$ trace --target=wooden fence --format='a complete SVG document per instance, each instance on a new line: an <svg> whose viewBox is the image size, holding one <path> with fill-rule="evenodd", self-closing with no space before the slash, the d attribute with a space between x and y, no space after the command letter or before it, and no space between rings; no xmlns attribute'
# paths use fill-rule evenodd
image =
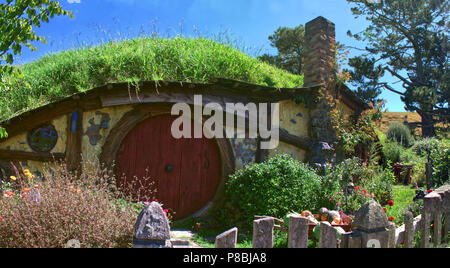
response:
<svg viewBox="0 0 450 268"><path fill-rule="evenodd" d="M422 214L414 219L411 212L405 212L405 224L397 228L392 223L387 221L386 216L380 205L374 202L366 205L358 212L355 221L356 227L350 232L339 231L327 222L320 222L319 248L370 248L374 247L389 248L394 248L402 244L406 248L412 248L416 246L423 248L428 248L432 240L433 247L441 247L446 245L441 245L442 237L448 247L450 240L450 185L446 185L425 196ZM252 242L253 248L273 248L274 229L279 229L288 232L288 248L307 248L309 228L307 217L296 216L290 216L288 228L282 226L282 221L272 217L257 217L253 224L253 238ZM236 248L238 229L234 228L216 236L215 248ZM414 245L415 236L420 230L420 245ZM432 239L430 239L431 222L434 226Z"/></svg>

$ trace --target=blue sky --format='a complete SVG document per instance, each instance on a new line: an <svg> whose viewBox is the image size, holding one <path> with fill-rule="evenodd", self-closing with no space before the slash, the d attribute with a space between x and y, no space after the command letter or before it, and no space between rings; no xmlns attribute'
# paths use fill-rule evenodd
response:
<svg viewBox="0 0 450 268"><path fill-rule="evenodd" d="M358 32L364 29L369 23L362 18L355 19L350 10L350 5L344 0L59 0L64 9L72 11L75 18L57 17L35 30L38 34L46 37L48 45L37 44L38 51L32 52L25 49L20 57L16 57L16 63L24 63L32 61L46 54L81 46L82 44L93 45L112 39L133 38L142 33L150 34L153 30L164 36L173 36L177 34L182 34L186 36L195 36L199 35L212 37L222 32L226 32L240 49L254 56L266 53L276 53L267 38L280 26L294 27L300 24L304 24L318 16L322 16L336 23L336 40L346 45L363 47L364 45L346 36L347 31ZM404 111L404 106L398 95L388 92L384 92L381 97L388 100L387 107L390 111ZM354 49L349 56L360 54ZM388 81L394 81L390 77Z"/></svg>

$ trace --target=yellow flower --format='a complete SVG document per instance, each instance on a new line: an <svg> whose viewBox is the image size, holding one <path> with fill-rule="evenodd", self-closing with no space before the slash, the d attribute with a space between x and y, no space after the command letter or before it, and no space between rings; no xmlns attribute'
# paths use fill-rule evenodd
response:
<svg viewBox="0 0 450 268"><path fill-rule="evenodd" d="M14 176L10 176L10 180L12 181L16 181L18 179Z"/></svg>
<svg viewBox="0 0 450 268"><path fill-rule="evenodd" d="M24 176L25 174L28 178L29 179L35 178L35 176L27 169L26 169L22 172L24 172Z"/></svg>

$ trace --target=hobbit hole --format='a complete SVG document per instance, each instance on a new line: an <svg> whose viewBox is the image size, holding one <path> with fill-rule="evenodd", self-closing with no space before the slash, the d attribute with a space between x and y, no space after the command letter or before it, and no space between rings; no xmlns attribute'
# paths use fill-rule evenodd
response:
<svg viewBox="0 0 450 268"><path fill-rule="evenodd" d="M334 24L323 18L319 17L306 25L307 56L305 60L305 85L288 88L280 88L254 84L231 79L217 78L207 82L158 81L141 81L138 86L123 82L107 84L65 98L22 114L0 123L9 134L8 138L0 139L0 177L6 181L11 173L11 163L27 168L35 174L45 174L56 160L65 162L69 171L82 172L82 160L95 167L101 166L114 171L118 179L118 185L137 199L141 199L135 189L124 187L131 184L146 183L147 191L142 195L148 195L156 188L155 197L174 211L177 219L208 212L209 208L220 205L228 176L236 170L254 162L260 162L279 153L287 153L299 160L316 164L323 163L332 151L333 136L330 130L330 123L327 119L327 107L318 101L319 91L326 89L332 91L344 113L358 113L368 107L345 86L336 88L329 83L332 72L332 56L326 51L334 37ZM202 95L204 103L217 103L223 107L228 103L279 103L279 146L272 150L262 150L259 145L261 138L252 138L188 139L173 139L169 128L175 117L169 115L173 104L181 102L193 106L195 95ZM149 176L153 183L138 179Z"/></svg>

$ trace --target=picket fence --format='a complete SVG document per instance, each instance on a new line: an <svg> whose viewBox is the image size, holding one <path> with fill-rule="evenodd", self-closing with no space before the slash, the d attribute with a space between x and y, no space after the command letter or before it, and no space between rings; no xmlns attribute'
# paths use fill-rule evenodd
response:
<svg viewBox="0 0 450 268"><path fill-rule="evenodd" d="M422 248L437 247L448 247L450 238L450 185L445 185L425 196L422 214L414 219L411 212L406 212L404 220L405 224L397 228L390 222L382 226L375 224L374 229L356 227L350 232L340 232L329 223L324 221L320 223L319 241L318 248L394 248L402 244L404 248L409 248L418 247ZM289 224L288 228L282 227L283 221L272 217L257 217L253 223L253 237L252 244L253 248L272 248L274 241L274 229L281 229L288 232L288 248L307 248L309 232L308 219L300 216L292 215L289 219ZM238 231L236 227L223 233L216 237L215 244L215 248L235 248L237 243ZM378 221L373 219L371 212L367 212L367 215L360 217L359 221L364 222L373 222L386 223L386 219ZM420 232L420 242L415 246L415 236ZM432 222L433 224L433 237L430 236ZM385 215L377 214L386 217Z"/></svg>

